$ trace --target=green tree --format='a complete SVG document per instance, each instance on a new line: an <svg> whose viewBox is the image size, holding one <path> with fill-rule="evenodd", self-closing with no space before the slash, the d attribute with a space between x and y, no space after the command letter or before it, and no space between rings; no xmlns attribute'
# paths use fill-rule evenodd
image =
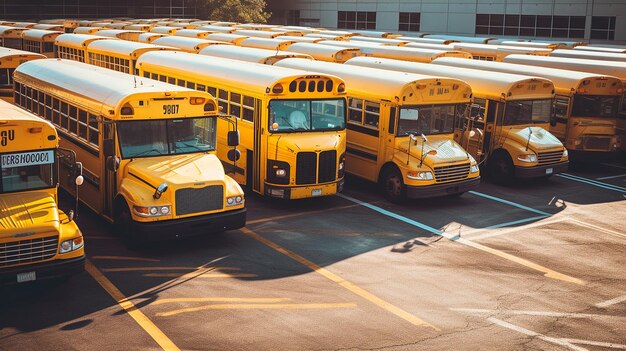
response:
<svg viewBox="0 0 626 351"><path fill-rule="evenodd" d="M265 11L266 3L264 0L198 0L198 14L201 18L205 18L211 20L225 21L245 23L266 23L271 14Z"/></svg>

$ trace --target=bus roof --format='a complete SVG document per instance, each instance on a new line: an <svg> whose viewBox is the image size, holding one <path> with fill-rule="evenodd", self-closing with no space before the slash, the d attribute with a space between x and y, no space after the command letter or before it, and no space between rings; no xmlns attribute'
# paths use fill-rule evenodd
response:
<svg viewBox="0 0 626 351"><path fill-rule="evenodd" d="M401 46L406 44L410 42L401 39L381 38L362 36L354 36L349 38L349 41L366 42L379 43L384 45L395 46Z"/></svg>
<svg viewBox="0 0 626 351"><path fill-rule="evenodd" d="M108 29L104 27L78 27L73 30L74 35L75 34L93 34L101 30Z"/></svg>
<svg viewBox="0 0 626 351"><path fill-rule="evenodd" d="M416 42L411 42L407 44L403 47L418 48L428 49L441 50L455 50L454 46L453 45L458 43L460 42L453 42L449 44L438 44L434 43Z"/></svg>
<svg viewBox="0 0 626 351"><path fill-rule="evenodd" d="M502 74L488 75L483 71L474 69L456 68L453 70L448 67L440 66L432 64L419 63L397 60L368 57L356 57L346 62L345 65L354 65L364 67L375 67L387 70L417 73L440 77L448 77L461 80L469 83L474 93L482 96L499 100L503 97L508 97L510 91L516 88L518 84L533 81L538 81L550 85L551 89L549 94L543 94L551 96L553 91L552 83L547 79L522 75L512 74Z"/></svg>
<svg viewBox="0 0 626 351"><path fill-rule="evenodd" d="M350 58L361 54L361 49L357 48L347 48L328 45L321 45L305 42L297 42L288 46L288 51L310 55L316 60L336 62L343 62Z"/></svg>
<svg viewBox="0 0 626 351"><path fill-rule="evenodd" d="M223 46L232 46L232 44L226 42L220 41L209 40L197 38L184 37L176 36L163 36L152 41L153 45L158 45L167 46L191 52L197 53L204 48L208 46L218 45Z"/></svg>
<svg viewBox="0 0 626 351"><path fill-rule="evenodd" d="M301 33L296 31L290 31L276 32L272 31L254 30L239 29L232 34L244 35L251 37L272 38L276 38L281 37L285 35L296 36L301 36Z"/></svg>
<svg viewBox="0 0 626 351"><path fill-rule="evenodd" d="M587 80L601 78L611 80L621 85L621 81L614 77L603 75L599 75L592 73L534 66L500 62L473 60L462 60L454 58L443 58L433 61L433 64L455 67L455 69L459 67L474 69L516 74L527 74L552 80L556 89L575 90Z"/></svg>
<svg viewBox="0 0 626 351"><path fill-rule="evenodd" d="M6 146L2 146L2 152L12 152L38 149L44 149L58 147L58 136L55 127L49 122L44 119L32 114L13 104L0 100L0 129L7 127L15 130L18 135L16 139L22 137L21 133L27 132L28 143L10 143ZM32 133L32 128L40 128L40 132Z"/></svg>
<svg viewBox="0 0 626 351"><path fill-rule="evenodd" d="M310 55L293 52L244 47L232 46L221 46L213 45L215 46L206 47L199 52L202 55L240 60L242 61L266 64L271 64L276 61L287 58L300 57L298 58L314 59Z"/></svg>
<svg viewBox="0 0 626 351"><path fill-rule="evenodd" d="M99 31L98 30L98 35L105 36L114 37L119 38L118 35L128 33L137 33L138 35L145 32L133 30L113 29L104 29Z"/></svg>
<svg viewBox="0 0 626 351"><path fill-rule="evenodd" d="M202 30L206 30L208 31L221 33L225 33L229 34L234 32L238 29L236 28L230 27L220 26L213 24L211 25L206 25L198 27L195 29Z"/></svg>
<svg viewBox="0 0 626 351"><path fill-rule="evenodd" d="M151 66L161 67L176 74L181 74L208 81L215 81L216 77L234 87L264 92L277 83L286 79L296 79L311 75L325 76L324 74L313 72L306 72L302 70L290 69L255 63L179 52L164 52L148 52L138 59L138 66L149 71Z"/></svg>
<svg viewBox="0 0 626 351"><path fill-rule="evenodd" d="M114 38L95 35L83 34L60 34L56 39L55 44L59 46L71 47L72 48L83 49L88 46L92 42L98 40L119 40Z"/></svg>
<svg viewBox="0 0 626 351"><path fill-rule="evenodd" d="M168 36L167 34L146 32L147 33L143 33L138 36L137 41L143 43L150 43L156 39L161 37ZM110 38L108 39L112 39L114 38Z"/></svg>
<svg viewBox="0 0 626 351"><path fill-rule="evenodd" d="M152 44L135 42L123 40L97 40L88 45L88 51L103 51L109 53L113 53L118 55L131 57L132 56L137 56L143 52L157 50L175 50L175 48L154 45Z"/></svg>
<svg viewBox="0 0 626 351"><path fill-rule="evenodd" d="M426 75L384 70L375 68L357 67L351 66L347 64L343 64L294 58L282 60L276 63L277 66L314 71L319 71L337 76L344 80L349 94L353 91L364 93L368 95L376 95L385 96L389 98L402 96L402 92L410 85L423 81L433 81L440 78ZM459 84L469 87L466 83L453 78ZM358 59L362 57L358 57L347 61Z"/></svg>
<svg viewBox="0 0 626 351"><path fill-rule="evenodd" d="M18 32L22 32L26 30L30 30L27 28L22 28L7 26L0 26L0 35L4 35L7 32L13 31Z"/></svg>
<svg viewBox="0 0 626 351"><path fill-rule="evenodd" d="M623 53L626 53L626 48L607 47L595 46L577 46L573 48L573 50L582 51L590 51L603 53L601 52Z"/></svg>
<svg viewBox="0 0 626 351"><path fill-rule="evenodd" d="M327 40L323 38L317 38L301 36L281 36L280 38L284 40L288 40L297 42L308 43L316 43L323 40Z"/></svg>
<svg viewBox="0 0 626 351"><path fill-rule="evenodd" d="M234 34L224 33L214 33L207 35L206 39L228 42L229 42L233 44L238 45L244 40L250 37L244 36Z"/></svg>
<svg viewBox="0 0 626 351"><path fill-rule="evenodd" d="M462 43L461 42L449 44L456 49L470 52L478 54L488 55L500 53L522 53L540 55L548 55L552 50L539 47L511 46L503 44L488 44L466 43Z"/></svg>
<svg viewBox="0 0 626 351"><path fill-rule="evenodd" d="M178 36L186 37L199 38L204 38L210 34L214 33L214 32L206 30L190 29L181 29L177 30L175 35Z"/></svg>
<svg viewBox="0 0 626 351"><path fill-rule="evenodd" d="M596 52L576 50L564 49L557 49L552 52L549 56L564 57L578 58L593 59L597 59L609 61L619 61L626 62L626 54L618 53L611 53L607 52L601 53L601 57L598 56Z"/></svg>
<svg viewBox="0 0 626 351"><path fill-rule="evenodd" d="M33 26L32 27L33 29L48 30L57 30L62 31L64 30L64 26L61 24L44 24L40 23Z"/></svg>
<svg viewBox="0 0 626 351"><path fill-rule="evenodd" d="M499 43L499 44L504 45L511 46L530 47L546 49L552 50L557 49L562 47L564 46L558 43L546 43L540 42L520 41L508 40L504 40Z"/></svg>
<svg viewBox="0 0 626 351"><path fill-rule="evenodd" d="M422 48L417 48L402 46L402 47L378 45L371 45L367 43L364 46L355 46L361 49L361 54L369 56L398 59L409 61L424 62L429 62L439 57L444 57L449 56L465 58L472 58L471 54L452 49L442 50L437 50ZM351 47L351 42L337 42L338 44L328 41L319 44L343 47Z"/></svg>
<svg viewBox="0 0 626 351"><path fill-rule="evenodd" d="M606 61L560 57L546 56L535 56L515 54L507 56L503 62L526 65L530 65L562 69L576 71L587 72L604 75L609 75L617 77L626 83L626 62Z"/></svg>
<svg viewBox="0 0 626 351"><path fill-rule="evenodd" d="M32 40L54 39L55 37L63 34L65 32L39 29L28 29L30 30L23 31L22 34L22 38Z"/></svg>
<svg viewBox="0 0 626 351"><path fill-rule="evenodd" d="M61 59L32 60L19 66L15 71L15 80L26 79L30 80L35 79L42 83L54 86L55 90L66 91L80 96L101 105L101 113L106 116L111 116L108 110L121 108L121 104L133 95L151 93L163 93L168 92L173 95L183 93L199 93L194 90L169 84L154 80L130 75L112 70L74 61Z"/></svg>
<svg viewBox="0 0 626 351"><path fill-rule="evenodd" d="M160 26L156 26L151 28L148 32L155 33L173 35L175 35L178 29L183 29L182 27L178 27Z"/></svg>
<svg viewBox="0 0 626 351"><path fill-rule="evenodd" d="M394 38L400 34L395 34L391 32L376 31L366 30L353 30L352 32L359 35L366 37L377 38Z"/></svg>
<svg viewBox="0 0 626 351"><path fill-rule="evenodd" d="M251 47L269 49L276 50L280 50L287 47L296 41L284 40L279 38L272 38L249 37L241 41L239 45L245 47Z"/></svg>
<svg viewBox="0 0 626 351"><path fill-rule="evenodd" d="M446 45L451 43L458 42L458 41L450 39L445 39L425 38L419 37L403 36L399 36L394 39L417 43L436 44L441 44Z"/></svg>
<svg viewBox="0 0 626 351"><path fill-rule="evenodd" d="M42 59L47 57L43 55L38 53L36 53L22 50L0 47L0 60L5 60L5 59L9 60L15 57L20 59L15 61L16 65L20 65L20 60L25 58L34 59ZM1 67L5 68L8 66L5 61Z"/></svg>
<svg viewBox="0 0 626 351"><path fill-rule="evenodd" d="M460 42L473 43L481 43L485 44L492 40L496 39L497 38L489 37L473 37L465 36L445 35L429 34L423 36L426 38L444 39L455 40Z"/></svg>

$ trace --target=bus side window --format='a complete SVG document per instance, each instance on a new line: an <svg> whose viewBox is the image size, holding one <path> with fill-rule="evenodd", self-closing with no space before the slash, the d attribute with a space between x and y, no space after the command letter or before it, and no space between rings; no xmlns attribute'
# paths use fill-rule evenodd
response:
<svg viewBox="0 0 626 351"><path fill-rule="evenodd" d="M363 119L363 100L354 98L350 98L348 102L348 121L354 123L361 124Z"/></svg>
<svg viewBox="0 0 626 351"><path fill-rule="evenodd" d="M218 95L218 105L222 108L220 112L220 113L224 114L228 114L228 91L222 90L220 88Z"/></svg>
<svg viewBox="0 0 626 351"><path fill-rule="evenodd" d="M364 125L376 128L378 128L379 123L379 119L380 105L377 103L366 101L365 104L365 116Z"/></svg>
<svg viewBox="0 0 626 351"><path fill-rule="evenodd" d="M395 128L396 114L397 112L396 107L391 107L390 109L389 118L388 133L390 134L394 134L395 132Z"/></svg>
<svg viewBox="0 0 626 351"><path fill-rule="evenodd" d="M254 120L255 109L254 108L254 98L247 96L243 96L243 119L247 121L253 122Z"/></svg>

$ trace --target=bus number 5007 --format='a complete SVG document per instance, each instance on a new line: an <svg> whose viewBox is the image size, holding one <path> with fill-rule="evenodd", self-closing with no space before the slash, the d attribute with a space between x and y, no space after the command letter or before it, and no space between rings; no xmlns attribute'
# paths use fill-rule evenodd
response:
<svg viewBox="0 0 626 351"><path fill-rule="evenodd" d="M164 115L177 114L179 110L179 105L164 105L163 108L163 113Z"/></svg>

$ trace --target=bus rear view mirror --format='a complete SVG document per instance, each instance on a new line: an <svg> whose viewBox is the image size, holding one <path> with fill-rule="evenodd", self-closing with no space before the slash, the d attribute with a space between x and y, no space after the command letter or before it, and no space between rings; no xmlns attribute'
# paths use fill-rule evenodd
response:
<svg viewBox="0 0 626 351"><path fill-rule="evenodd" d="M114 172L118 172L117 171L119 168L120 164L120 160L118 157L114 156L108 156L106 159L106 166L107 170Z"/></svg>
<svg viewBox="0 0 626 351"><path fill-rule="evenodd" d="M234 162L240 159L241 155L241 154L240 150L236 149L232 149L227 152L227 157L230 161Z"/></svg>
<svg viewBox="0 0 626 351"><path fill-rule="evenodd" d="M114 139L105 139L103 145L104 156L107 157L115 156L115 148Z"/></svg>
<svg viewBox="0 0 626 351"><path fill-rule="evenodd" d="M240 135L239 136L239 131L229 131L227 136L228 146L230 146L234 147L239 145Z"/></svg>

